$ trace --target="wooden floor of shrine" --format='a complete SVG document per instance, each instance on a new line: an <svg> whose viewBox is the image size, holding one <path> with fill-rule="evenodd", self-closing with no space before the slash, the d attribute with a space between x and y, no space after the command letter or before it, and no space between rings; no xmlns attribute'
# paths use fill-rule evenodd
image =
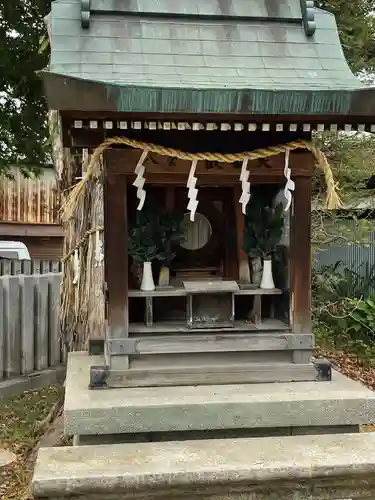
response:
<svg viewBox="0 0 375 500"><path fill-rule="evenodd" d="M270 318L268 319L264 319L261 323L256 325L252 322L248 321L235 321L234 327L205 329L201 328L197 329L188 327L185 321L161 321L153 323L151 326L147 326L143 323L130 323L129 328L129 335L139 335L144 334L148 335L155 334L171 334L182 333L207 334L208 331L213 334L218 333L240 333L269 332L290 331L290 326L281 320Z"/></svg>

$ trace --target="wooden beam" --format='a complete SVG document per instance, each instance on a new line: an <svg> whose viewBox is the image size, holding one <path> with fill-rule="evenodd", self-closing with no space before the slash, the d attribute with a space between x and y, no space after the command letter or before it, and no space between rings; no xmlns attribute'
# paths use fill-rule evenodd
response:
<svg viewBox="0 0 375 500"><path fill-rule="evenodd" d="M128 311L128 253L127 242L128 238L127 221L127 184L125 176L119 177L114 177L107 171L105 175L104 208L104 216L105 268L106 280L108 295L108 329L107 336L112 339L126 338L128 335L129 324ZM119 359L121 367L127 368L127 357ZM110 362L111 367L118 368L116 357L112 357Z"/></svg>
<svg viewBox="0 0 375 500"><path fill-rule="evenodd" d="M255 325L261 327L262 319L262 297L259 295L255 295L253 300L253 304L251 314L251 318Z"/></svg>
<svg viewBox="0 0 375 500"><path fill-rule="evenodd" d="M249 260L248 256L243 249L244 243L245 217L242 212L242 207L239 202L241 194L241 186L239 185L234 188L233 193L234 198L233 201L235 210L236 228L237 250L238 272L238 278L241 283L247 284L251 282Z"/></svg>
<svg viewBox="0 0 375 500"><path fill-rule="evenodd" d="M311 196L312 188L311 179L307 178L297 177L295 180L295 189L293 205L293 211L291 219L291 246L290 250L291 288L291 322L294 333L311 333L312 329L311 320Z"/></svg>
<svg viewBox="0 0 375 500"><path fill-rule="evenodd" d="M144 335L185 334L189 333L198 334L202 334L204 330L201 328L192 328L187 325L186 318L185 320L175 321L157 321L153 323L152 327L147 327L144 322L134 323L130 323L129 328L129 333L131 337ZM290 332L291 330L290 326L281 320L267 318L261 323L257 325L251 321L245 320L241 320L235 321L234 326L213 327L210 331L216 334L222 334L226 333L230 334L239 333L257 333L261 335L266 332Z"/></svg>
<svg viewBox="0 0 375 500"><path fill-rule="evenodd" d="M170 157L158 155L152 152L148 157L144 163L146 170L145 176L156 174L174 175L181 174L188 175L191 165L190 161L174 159L172 162ZM111 172L120 174L133 175L135 167L140 156L140 151L128 148L121 149L112 149L107 153L108 161L108 166ZM249 168L251 180L254 178L271 176L284 178L284 166L285 158L283 153L269 158L249 161ZM214 165L213 164L203 160L198 162L196 173L197 177L204 176L221 177L228 176L233 177L239 181L241 162L236 164L230 163L218 163ZM312 172L312 163L303 161L306 157L306 151L300 153L294 152L290 157L290 166L294 176L311 176Z"/></svg>
<svg viewBox="0 0 375 500"><path fill-rule="evenodd" d="M286 130L282 132L264 131L259 130L253 131L244 130L240 132L232 130L224 132L219 130L212 131L202 130L197 131L189 130L182 131L176 130L151 130L143 128L136 130L131 125L132 121L154 121L150 115L143 119L120 116L116 119L112 116L100 116L95 113L90 115L79 113L73 118L63 118L63 132L64 146L78 148L87 147L92 148L96 147L107 138L123 136L154 144L159 144L185 151L206 151L235 152L247 150L250 142L260 148L282 144L300 139L311 140L311 133L299 130L292 132ZM193 120L201 123L218 122L218 116L213 120L206 116L199 119L195 116ZM155 121L170 121L175 123L180 120L175 116L171 120L166 117L160 117ZM121 121L128 122L128 129L119 129L117 124ZM106 129L102 126L104 121L112 121L113 129ZM98 128L88 128L91 120L98 121ZM76 128L74 124L75 120L82 121L82 128ZM290 123L296 124L295 117L291 122L284 121L287 130ZM248 116L245 120L245 130L249 121ZM277 116L277 123L280 124L280 116ZM263 122L272 123L267 118ZM262 119L257 122L262 125ZM303 123L310 123L309 120ZM324 123L318 120L319 124ZM213 145L208 148L208 144ZM232 126L234 125L232 118Z"/></svg>
<svg viewBox="0 0 375 500"><path fill-rule="evenodd" d="M141 387L164 386L209 385L252 383L263 383L305 381L313 381L317 379L317 371L312 363L306 364L278 363L276 369L274 363L246 363L214 365L183 366L177 367L154 367L146 369L110 370L106 379L107 387Z"/></svg>
<svg viewBox="0 0 375 500"><path fill-rule="evenodd" d="M144 291L137 289L131 289L128 293L129 297L145 298L149 296L156 297L183 297L187 296L187 290L183 287L170 287L166 289L159 289L157 288L153 291ZM248 289L240 289L233 293L237 296L240 295L248 295L252 296L263 295L282 295L282 290L277 288L271 289L250 288Z"/></svg>
<svg viewBox="0 0 375 500"><path fill-rule="evenodd" d="M163 185L186 186L188 174L148 174L148 176L146 171L146 185ZM197 185L199 188L203 186L214 186L233 187L240 184L239 178L237 176L219 175L214 176L210 175L199 175ZM267 184L279 184L284 182L285 178L278 176L266 176L260 176L254 177L251 181L252 185ZM128 184L132 184L136 177L133 175L128 175L127 180Z"/></svg>
<svg viewBox="0 0 375 500"><path fill-rule="evenodd" d="M70 126L72 121L85 119L92 120L113 120L122 121L130 120L135 121L140 120L149 121L153 120L158 121L169 121L174 122L179 121L198 122L202 123L209 122L226 121L232 123L241 121L246 122L252 122L248 113L223 114L211 113L206 113L198 116L194 113L166 113L146 112L128 113L112 111L82 111L81 109L75 110L66 110L60 111L64 126ZM266 123L287 124L292 123L301 124L306 123L317 124L321 123L328 124L333 123L344 124L348 122L348 117L342 115L333 117L326 114L312 116L308 114L304 115L274 115L259 115L253 116L253 121L261 124ZM351 115L350 120L352 124L359 123L373 123L370 117L359 115ZM302 138L308 139L308 133L303 133Z"/></svg>
<svg viewBox="0 0 375 500"><path fill-rule="evenodd" d="M249 351L254 351L258 352L265 351L306 350L312 351L314 343L312 334L303 334L297 335L285 332L279 333L239 333L231 333L209 334L198 334L158 335L134 337L128 340L129 346L129 354L146 355L202 353L244 352Z"/></svg>
<svg viewBox="0 0 375 500"><path fill-rule="evenodd" d="M58 237L63 238L64 232L62 226L58 224L40 224L12 222L6 222L0 221L0 236L37 237Z"/></svg>

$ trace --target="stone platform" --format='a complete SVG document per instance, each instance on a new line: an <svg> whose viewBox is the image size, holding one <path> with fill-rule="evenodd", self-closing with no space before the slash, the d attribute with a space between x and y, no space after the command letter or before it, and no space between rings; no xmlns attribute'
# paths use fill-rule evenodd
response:
<svg viewBox="0 0 375 500"><path fill-rule="evenodd" d="M357 432L359 425L375 422L375 394L360 383L352 381L335 371L331 382L301 382L214 386L154 387L92 390L88 389L90 365L103 363L102 358L82 353L73 353L69 355L67 374L65 406L65 434L76 436L76 444L91 444L133 441L155 441L231 437L242 437L351 432Z"/></svg>
<svg viewBox="0 0 375 500"><path fill-rule="evenodd" d="M317 500L350 498L354 499L375 498L375 433L363 434L345 434L341 435L272 437L249 439L210 440L158 443L141 443L40 449L33 479L34 498L48 498L55 500L70 498L85 500L160 500L164 499L189 500L209 499L214 500L242 500L246 499L263 500L289 500L293 498Z"/></svg>

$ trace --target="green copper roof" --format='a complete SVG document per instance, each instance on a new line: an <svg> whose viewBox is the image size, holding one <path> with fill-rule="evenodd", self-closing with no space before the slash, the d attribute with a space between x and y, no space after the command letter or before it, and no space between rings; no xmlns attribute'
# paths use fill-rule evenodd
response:
<svg viewBox="0 0 375 500"><path fill-rule="evenodd" d="M320 9L304 9L304 0L93 0L57 0L52 4L51 27L51 62L45 77L48 98L53 104L72 109L73 103L62 103L60 90L50 88L53 80L55 86L62 82L80 92L83 88L101 98L92 104L85 98L85 109L139 112L214 112L231 113L241 111L269 114L278 113L314 113L323 111L347 114L350 109L353 90L363 89L363 85L350 71L343 55L334 16ZM281 106L271 102L274 98L280 101Z"/></svg>

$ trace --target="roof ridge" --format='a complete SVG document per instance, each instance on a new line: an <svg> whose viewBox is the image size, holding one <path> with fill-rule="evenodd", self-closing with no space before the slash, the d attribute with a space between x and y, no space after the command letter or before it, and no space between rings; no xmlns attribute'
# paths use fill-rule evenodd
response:
<svg viewBox="0 0 375 500"><path fill-rule="evenodd" d="M301 23L304 29L306 36L310 37L315 33L316 25L314 17L315 11L313 0L300 0L301 12L299 17L295 15L290 17L275 14L275 13L265 16L260 15L232 14L225 12L221 9L221 13L190 12L183 8L179 13L177 6L175 12L164 10L161 3L161 9L151 7L139 10L128 8L103 8L103 4L99 4L99 8L95 8L92 4L92 0L80 0L81 8L81 24L83 29L89 29L91 16L92 14L107 15L118 15L130 17L162 19L175 19L194 20L217 21L258 22L270 22L274 23L279 22L295 24Z"/></svg>

